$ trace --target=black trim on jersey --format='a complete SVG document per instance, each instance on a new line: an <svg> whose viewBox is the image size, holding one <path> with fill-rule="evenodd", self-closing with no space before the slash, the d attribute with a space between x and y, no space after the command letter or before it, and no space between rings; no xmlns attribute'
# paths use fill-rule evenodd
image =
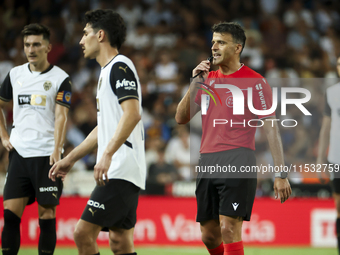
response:
<svg viewBox="0 0 340 255"><path fill-rule="evenodd" d="M138 89L138 84L135 76L133 72L126 63L122 62L116 62L112 67L110 75L110 82L113 93L118 97L118 100L120 104L124 101L128 99L135 99L139 100Z"/></svg>
<svg viewBox="0 0 340 255"><path fill-rule="evenodd" d="M13 90L11 82L9 73L8 73L2 84L0 88L0 99L6 102L8 102L12 100L13 98Z"/></svg>
<svg viewBox="0 0 340 255"><path fill-rule="evenodd" d="M325 104L324 111L324 115L329 116L331 116L331 109L328 103L327 98L327 93L326 91L325 98Z"/></svg>
<svg viewBox="0 0 340 255"><path fill-rule="evenodd" d="M103 69L107 66L119 55L120 55L122 54L118 54L112 58L102 69Z"/></svg>
<svg viewBox="0 0 340 255"><path fill-rule="evenodd" d="M72 85L71 81L69 77L67 77L61 84L57 93L57 96L59 92L67 92L71 94L70 97L71 99L72 94ZM68 108L70 108L71 100L70 98L69 102L67 102L64 94L63 99L64 100L56 100L56 104L57 103Z"/></svg>
<svg viewBox="0 0 340 255"><path fill-rule="evenodd" d="M125 145L132 149L133 148L132 143L131 143L126 140L124 143Z"/></svg>
<svg viewBox="0 0 340 255"><path fill-rule="evenodd" d="M48 72L52 69L54 65L51 65L50 63L50 65L47 69L40 73L41 74L47 73ZM30 68L30 64L28 64L28 68L31 73L32 73L31 69Z"/></svg>

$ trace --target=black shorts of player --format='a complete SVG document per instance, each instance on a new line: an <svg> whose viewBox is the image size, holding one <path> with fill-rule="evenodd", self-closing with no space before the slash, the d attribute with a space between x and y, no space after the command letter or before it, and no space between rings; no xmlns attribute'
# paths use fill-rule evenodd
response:
<svg viewBox="0 0 340 255"><path fill-rule="evenodd" d="M219 177L221 178L209 178L208 177L199 173L197 178L196 185L197 214L196 221L201 222L214 219L219 219L219 215L230 216L240 216L246 221L250 220L253 205L255 197L257 182L257 177L256 173L248 174L244 176L236 175L230 177L238 177L236 178L231 178L226 175ZM238 171L243 166L252 166L256 165L256 160L254 151L246 148L238 148L236 149L213 153L201 154L200 162L200 166L214 166L217 164L220 166L234 166Z"/></svg>
<svg viewBox="0 0 340 255"><path fill-rule="evenodd" d="M331 180L330 184L334 193L340 194L340 171L339 171L335 169L339 169L339 166L335 167L336 163L334 163L328 162L329 165L333 165L333 171L331 172L330 173ZM338 163L337 165L339 165Z"/></svg>
<svg viewBox="0 0 340 255"><path fill-rule="evenodd" d="M115 228L130 229L134 227L136 223L136 213L140 188L128 181L117 179L111 179L103 186L96 186L89 199L81 217L82 220L98 225L103 227L102 231L107 231L111 228Z"/></svg>
<svg viewBox="0 0 340 255"><path fill-rule="evenodd" d="M51 167L49 163L49 156L24 158L18 154L17 150L14 150L9 153L9 163L6 178L4 189L4 200L26 197L29 197L28 205L34 203L36 198L39 205L58 205L60 196L61 196L63 185L61 179L59 178L54 182L48 178L48 174Z"/></svg>

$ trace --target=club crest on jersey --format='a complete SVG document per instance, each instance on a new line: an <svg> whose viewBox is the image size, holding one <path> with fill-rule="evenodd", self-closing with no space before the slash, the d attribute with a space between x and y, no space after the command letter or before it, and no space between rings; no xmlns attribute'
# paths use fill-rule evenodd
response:
<svg viewBox="0 0 340 255"><path fill-rule="evenodd" d="M47 91L52 87L52 83L50 81L46 81L43 85L45 91Z"/></svg>
<svg viewBox="0 0 340 255"><path fill-rule="evenodd" d="M100 78L98 88L98 90L100 90L102 82L102 78Z"/></svg>
<svg viewBox="0 0 340 255"><path fill-rule="evenodd" d="M71 93L69 92L68 91L65 95L65 100L68 102L70 102L71 98Z"/></svg>

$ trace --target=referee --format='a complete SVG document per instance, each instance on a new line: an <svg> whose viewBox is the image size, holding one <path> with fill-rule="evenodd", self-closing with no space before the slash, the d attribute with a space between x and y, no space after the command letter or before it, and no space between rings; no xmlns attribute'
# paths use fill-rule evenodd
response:
<svg viewBox="0 0 340 255"><path fill-rule="evenodd" d="M40 255L47 254L53 254L56 243L56 207L59 203L59 199L62 192L62 183L59 178L55 183L47 177L51 165L60 160L65 137L67 116L71 100L71 83L68 75L58 67L50 64L46 58L52 46L49 42L50 33L47 27L37 24L31 24L24 27L22 32L24 43L24 51L29 63L12 68L0 88L0 135L2 144L9 151L9 162L4 189L4 226L2 234L2 251L4 255L10 255L17 254L20 246L20 224L22 215L26 206L33 203L37 198L39 219L40 233L38 250ZM3 109L9 101L13 101L13 125L10 137L7 132Z"/></svg>
<svg viewBox="0 0 340 255"><path fill-rule="evenodd" d="M330 164L340 164L340 159L339 155L340 151L340 107L340 102L339 98L340 92L340 82L336 84L327 88L325 98L325 102L324 115L321 129L319 137L319 144L318 151L317 164L329 163ZM338 245L338 250L340 255L340 172L335 172L331 184L333 191L333 196L335 201L337 213L336 225L336 229ZM340 77L340 56L337 59L337 72ZM328 157L326 161L326 153L329 145Z"/></svg>
<svg viewBox="0 0 340 255"><path fill-rule="evenodd" d="M186 124L199 111L205 107L206 114L202 114L202 133L200 166L204 168L217 165L222 166L232 166L240 171L242 166L251 166L256 165L254 152L255 148L255 128L246 125L250 119L275 119L275 111L264 115L255 115L247 107L242 115L233 115L233 96L227 88L220 88L218 93L213 94L220 97L221 105L212 103L211 92L207 93L207 89L214 88L214 84L232 84L242 91L252 88L254 109L269 110L272 104L271 88L262 76L240 62L240 55L243 49L246 38L244 31L241 26L236 23L223 22L212 26L213 37L212 44L213 64L219 66L219 70L209 72L210 66L210 61L202 61L193 71L193 77L200 75L206 80L195 78L191 84L188 91L177 107L176 120L179 124ZM198 173L196 185L197 215L196 219L200 224L203 242L211 255L243 255L244 251L241 234L243 221L250 221L257 183L256 175L239 176L229 173L224 176L211 178L209 174ZM280 166L284 165L283 152L278 127L275 121L272 126L272 121L265 121L263 126L268 139L275 166ZM290 184L283 173L279 173L274 182L275 195L280 197L281 203L288 199L291 193ZM214 125L214 120L230 120L224 125ZM204 85L197 89L197 88L204 80ZM248 93L243 93L244 97ZM234 125L229 124L233 121Z"/></svg>

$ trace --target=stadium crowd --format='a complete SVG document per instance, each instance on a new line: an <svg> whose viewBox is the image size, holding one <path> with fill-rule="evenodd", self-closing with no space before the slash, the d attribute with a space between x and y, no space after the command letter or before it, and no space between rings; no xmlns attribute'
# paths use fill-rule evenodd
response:
<svg viewBox="0 0 340 255"><path fill-rule="evenodd" d="M120 13L126 22L128 30L126 41L120 52L133 60L139 74L143 97L143 119L146 137L146 158L148 170L148 187L157 191L157 185L169 184L179 180L192 181L195 176L194 169L190 165L198 160L200 139L199 125L178 126L174 118L177 105L189 85L192 70L201 61L210 55L211 26L220 21L237 21L245 28L247 37L246 45L241 56L241 62L263 75L272 87L305 87L311 92L312 97L306 106L313 116L305 116L295 107L288 107L287 116L281 116L279 107L277 111L278 118L295 119L299 124L294 128L281 128L286 164L315 163L319 133L324 105L324 92L326 87L337 82L336 60L340 53L340 2L336 0L227 0L118 0L114 1L102 0L1 0L0 7L0 84L12 67L27 62L23 50L23 41L20 33L25 24L37 22L50 27L53 48L48 57L50 63L58 66L70 74L73 85L72 102L67 127L67 138L64 155L80 143L96 125L96 109L95 94L100 66L93 60L88 61L83 58L79 42L83 33L82 17L87 10L101 8L111 8ZM256 152L258 164L268 164L272 162L263 131L259 127L256 137ZM92 170L96 159L95 154L91 154L75 165L75 171ZM0 172L5 175L8 162L8 153L0 144ZM293 182L301 182L308 172L302 177L300 173L290 176ZM12 113L9 109L5 114L10 129L12 121ZM267 193L259 180L259 196ZM259 175L260 180L271 179L272 175Z"/></svg>

